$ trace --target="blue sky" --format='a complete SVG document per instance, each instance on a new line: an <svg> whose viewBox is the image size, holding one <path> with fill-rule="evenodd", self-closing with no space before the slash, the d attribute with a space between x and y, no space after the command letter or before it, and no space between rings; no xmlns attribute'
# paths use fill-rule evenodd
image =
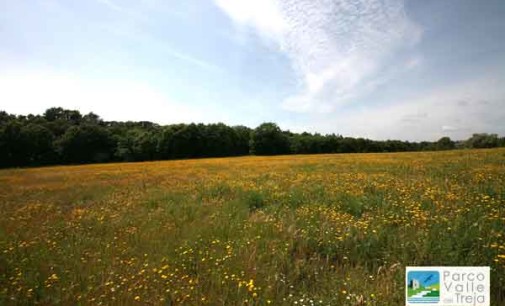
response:
<svg viewBox="0 0 505 306"><path fill-rule="evenodd" d="M148 120L163 124L183 122L223 122L230 125L243 124L252 127L266 121L275 121L284 129L367 137L378 139L435 140L443 136L461 140L476 132L491 132L505 135L505 2L501 0L422 0L207 0L174 1L170 0L100 0L78 1L56 0L30 0L18 1L0 0L0 109L17 114L40 113L50 106L57 106L95 112L107 120Z"/></svg>
<svg viewBox="0 0 505 306"><path fill-rule="evenodd" d="M440 276L439 272L435 271L410 271L408 274L408 278L407 283L408 283L413 279L417 279L423 287L429 286L440 283Z"/></svg>

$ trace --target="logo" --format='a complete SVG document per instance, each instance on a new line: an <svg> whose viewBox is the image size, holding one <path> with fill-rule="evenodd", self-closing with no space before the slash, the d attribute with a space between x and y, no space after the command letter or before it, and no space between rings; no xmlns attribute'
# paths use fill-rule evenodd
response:
<svg viewBox="0 0 505 306"><path fill-rule="evenodd" d="M490 267L407 267L405 276L406 284L406 306L445 306L449 305L454 306L490 306Z"/></svg>
<svg viewBox="0 0 505 306"><path fill-rule="evenodd" d="M427 270L425 271L420 270L418 271L409 271L407 274L407 299L409 303L438 303L440 300L440 275L438 271Z"/></svg>

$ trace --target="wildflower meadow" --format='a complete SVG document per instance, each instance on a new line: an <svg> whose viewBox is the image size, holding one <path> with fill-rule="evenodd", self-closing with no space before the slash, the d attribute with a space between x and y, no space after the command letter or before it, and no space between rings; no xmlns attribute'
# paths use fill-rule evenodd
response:
<svg viewBox="0 0 505 306"><path fill-rule="evenodd" d="M491 266L491 305L505 305L505 149L433 152L366 154L347 154L220 158L136 163L117 163L0 170L0 305L384 305L405 305L405 267L417 265Z"/></svg>

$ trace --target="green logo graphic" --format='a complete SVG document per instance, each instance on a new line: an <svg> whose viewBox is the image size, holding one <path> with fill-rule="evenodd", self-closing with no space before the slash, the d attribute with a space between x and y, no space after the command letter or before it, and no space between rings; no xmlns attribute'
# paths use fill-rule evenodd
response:
<svg viewBox="0 0 505 306"><path fill-rule="evenodd" d="M422 270L418 271L409 271L407 277L407 299L409 303L438 303L440 300L440 275L438 271L425 271Z"/></svg>

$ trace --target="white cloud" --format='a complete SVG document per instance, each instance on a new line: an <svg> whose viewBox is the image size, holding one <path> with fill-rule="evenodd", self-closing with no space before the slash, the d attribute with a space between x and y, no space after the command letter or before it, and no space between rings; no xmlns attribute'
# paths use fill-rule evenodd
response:
<svg viewBox="0 0 505 306"><path fill-rule="evenodd" d="M358 0L354 1L316 0L279 0L275 1L261 0L215 0L216 4L238 24L256 28L260 34L277 42L281 50L285 52L291 60L293 67L300 77L301 92L285 100L282 106L287 110L299 112L326 112L359 96L373 91L385 76L381 75L385 60L401 48L415 44L421 38L421 29L406 17L403 0ZM413 68L421 62L413 60L405 68Z"/></svg>
<svg viewBox="0 0 505 306"><path fill-rule="evenodd" d="M268 0L247 0L243 1L231 0L215 0L216 5L229 15L233 20L240 24L248 24L257 28L261 33L261 34L274 39L281 39L282 35L284 35L287 29L287 24L281 13L280 9L276 1Z"/></svg>
<svg viewBox="0 0 505 306"><path fill-rule="evenodd" d="M388 104L382 104L349 110L344 113L336 112L311 119L316 123L312 129L322 132L333 132L337 131L345 135L365 137L373 139L435 140L447 135L453 139L466 139L473 133L484 132L505 135L505 114L504 103L505 89L499 86L502 80L485 77L450 86L444 86L423 94ZM465 101L464 105L460 101Z"/></svg>
<svg viewBox="0 0 505 306"><path fill-rule="evenodd" d="M219 115L210 110L191 106L172 100L163 93L143 82L136 80L109 80L87 79L80 78L70 75L49 72L19 71L15 73L6 73L0 74L0 109L15 114L41 113L48 108L58 106L70 109L77 109L84 113L93 112L108 120L127 121L125 120L152 121L158 123L203 122L219 119Z"/></svg>
<svg viewBox="0 0 505 306"><path fill-rule="evenodd" d="M456 131L459 129L456 127L447 125L443 125L442 127L442 131L445 132L451 132Z"/></svg>

